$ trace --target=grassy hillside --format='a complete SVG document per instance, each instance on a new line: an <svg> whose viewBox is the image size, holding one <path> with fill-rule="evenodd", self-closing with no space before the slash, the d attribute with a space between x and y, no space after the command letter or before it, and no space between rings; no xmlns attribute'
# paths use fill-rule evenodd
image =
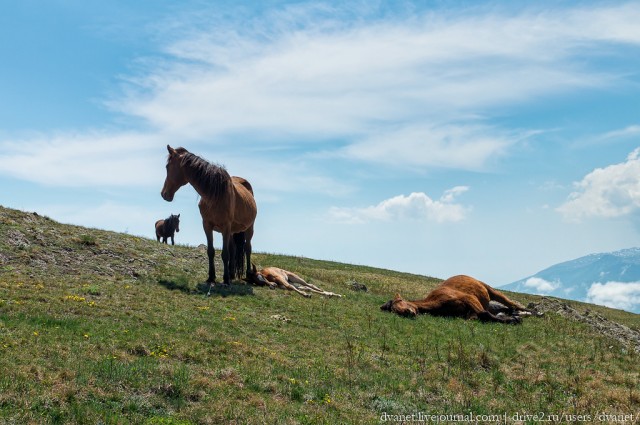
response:
<svg viewBox="0 0 640 425"><path fill-rule="evenodd" d="M552 313L541 319L529 318L520 327L427 317L410 320L381 312L378 307L397 291L408 297L421 297L437 283L437 279L365 267L265 254L255 255L256 264L278 266L297 272L325 289L347 295L341 299L317 297L306 299L294 293L236 284L205 297L206 255L203 249L162 245L144 238L60 224L43 216L0 208L0 423L143 423L156 424L235 423L241 424L378 423L382 415L421 414L451 415L472 413L482 415L551 414L635 414L640 411L640 355L582 324ZM599 308L599 313L640 330L640 316ZM353 280L368 286L369 292L351 290ZM516 299L526 302L536 297L515 295Z"/></svg>

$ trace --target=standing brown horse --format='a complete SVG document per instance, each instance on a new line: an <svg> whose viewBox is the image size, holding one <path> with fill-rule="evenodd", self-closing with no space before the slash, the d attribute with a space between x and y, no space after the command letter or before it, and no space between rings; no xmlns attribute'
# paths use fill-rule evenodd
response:
<svg viewBox="0 0 640 425"><path fill-rule="evenodd" d="M170 236L172 245L175 245L174 240L174 233L180 231L179 226L179 220L180 214L176 215L171 214L168 218L163 220L159 220L155 223L155 227L157 240L159 243L161 238L163 243L168 244L167 240Z"/></svg>
<svg viewBox="0 0 640 425"><path fill-rule="evenodd" d="M247 273L251 273L251 241L254 231L254 223L257 213L257 208L250 183L242 177L231 177L223 167L212 164L181 147L175 149L167 145L169 154L166 167L167 175L161 194L164 200L171 202L177 190L189 182L201 197L199 207L207 240L207 249L209 265L209 273L207 281L210 283L209 294L216 279L214 262L213 231L222 233L223 282L227 284L237 277L243 277L244 259L246 255Z"/></svg>

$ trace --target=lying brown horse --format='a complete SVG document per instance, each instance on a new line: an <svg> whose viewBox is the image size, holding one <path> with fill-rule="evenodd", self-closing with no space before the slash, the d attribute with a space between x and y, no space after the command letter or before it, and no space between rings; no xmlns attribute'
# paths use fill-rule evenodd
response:
<svg viewBox="0 0 640 425"><path fill-rule="evenodd" d="M176 215L171 214L167 219L161 220L156 221L155 226L157 241L160 242L161 237L163 243L168 244L167 240L170 236L172 245L175 245L174 240L174 233L180 231L179 226L179 220L180 214Z"/></svg>
<svg viewBox="0 0 640 425"><path fill-rule="evenodd" d="M232 279L243 276L245 255L247 264L246 272L250 274L251 242L254 231L254 223L257 213L257 208L250 183L242 177L231 177L223 167L210 163L181 147L176 149L167 145L168 157L166 168L168 173L161 193L164 200L171 202L177 190L189 182L201 197L199 207L207 240L209 271L207 282L210 282L209 293L216 279L214 262L213 231L222 233L223 283L228 284Z"/></svg>
<svg viewBox="0 0 640 425"><path fill-rule="evenodd" d="M341 295L332 292L324 291L316 286L305 281L298 275L289 271L275 267L265 267L258 271L255 265L252 265L252 272L247 274L246 281L262 286L266 285L273 289L278 286L284 289L292 290L305 297L311 297L310 292L322 295L341 297Z"/></svg>
<svg viewBox="0 0 640 425"><path fill-rule="evenodd" d="M460 275L449 278L433 290L422 300L407 301L401 298L397 293L394 299L381 306L381 310L394 312L402 316L413 317L419 314L425 313L437 316L462 317L468 319L476 319L489 322L512 323L521 323L520 315L531 315L531 311L526 309L519 303L511 300L503 294L477 279L468 276ZM504 306L510 315L495 314L490 305L490 301L496 301Z"/></svg>

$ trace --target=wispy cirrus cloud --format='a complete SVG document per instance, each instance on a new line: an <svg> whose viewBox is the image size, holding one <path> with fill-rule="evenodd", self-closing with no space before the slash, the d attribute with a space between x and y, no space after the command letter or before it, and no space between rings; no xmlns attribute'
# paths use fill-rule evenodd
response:
<svg viewBox="0 0 640 425"><path fill-rule="evenodd" d="M422 192L414 192L407 196L401 195L382 201L376 205L362 208L346 208L332 207L329 211L329 217L333 220L345 223L364 223L372 221L385 221L409 219L424 221L431 221L439 223L460 221L464 219L470 208L456 202L456 198L470 188L464 186L458 186L446 191L438 200L434 200Z"/></svg>
<svg viewBox="0 0 640 425"><path fill-rule="evenodd" d="M527 136L478 125L459 125L449 124L442 126L432 126L421 125L414 127L407 126L371 135L340 150L334 155L366 161L382 163L411 168L432 167L443 167L473 170L479 170L492 161L506 155L509 147L516 141L523 139Z"/></svg>
<svg viewBox="0 0 640 425"><path fill-rule="evenodd" d="M103 177L114 165L123 172L113 176L114 185L130 181L127 170L141 170L139 161L119 156L117 147L127 138L129 146L148 146L152 137L160 147L167 140L192 147L202 145L254 147L266 143L295 151L302 144L314 146L314 151L322 151L327 140L343 142L334 155L363 163L384 162L395 166L434 167L480 170L503 156L532 129L504 129L491 119L505 109L579 89L616 85L624 78L622 73L595 66L598 57L615 54L615 46L640 46L640 5L631 2L614 5L555 8L553 13L533 8L517 10L476 7L472 12L447 9L390 13L365 4L341 6L319 3L302 3L235 19L202 9L163 20L157 56L137 61L137 73L122 76L126 88L104 103L143 129L136 133L115 129L64 136L47 134L19 142L29 146L4 155L1 173L34 181L73 186L81 181L107 183ZM14 163L19 160L35 172L28 172ZM3 147L19 141L0 141Z"/></svg>
<svg viewBox="0 0 640 425"><path fill-rule="evenodd" d="M608 132L600 136L600 140L610 140L623 139L627 138L640 136L640 125L631 125L624 128Z"/></svg>
<svg viewBox="0 0 640 425"><path fill-rule="evenodd" d="M166 154L166 149L162 150L164 139L159 135L134 132L125 132L115 133L103 131L92 131L83 133L69 133L50 135L44 134L26 139L8 140L0 143L0 173L24 180L51 186L83 187L92 186L109 187L158 185L164 177L163 158Z"/></svg>
<svg viewBox="0 0 640 425"><path fill-rule="evenodd" d="M141 91L111 103L116 110L142 119L159 130L198 140L218 140L243 135L253 142L310 143L339 138L347 140L341 155L362 161L405 163L408 158L417 165L480 169L489 161L504 154L520 139L486 123L493 110L581 88L614 84L621 76L588 66L591 58L605 51L605 46L640 44L640 35L636 24L640 18L640 6L633 3L609 6L556 9L553 14L533 9L518 12L476 8L472 14L443 9L438 15L430 11L376 17L370 8L361 7L366 19L354 19L354 8L315 3L293 6L248 20L240 27L211 18L215 25L201 24L164 47L170 58L136 80Z"/></svg>

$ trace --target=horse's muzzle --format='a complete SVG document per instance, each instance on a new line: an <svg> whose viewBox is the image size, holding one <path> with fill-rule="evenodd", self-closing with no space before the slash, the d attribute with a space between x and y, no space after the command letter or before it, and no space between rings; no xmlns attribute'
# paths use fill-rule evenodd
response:
<svg viewBox="0 0 640 425"><path fill-rule="evenodd" d="M161 194L162 198L166 201L170 202L173 200L174 196L174 194L170 194L164 191L162 191Z"/></svg>

